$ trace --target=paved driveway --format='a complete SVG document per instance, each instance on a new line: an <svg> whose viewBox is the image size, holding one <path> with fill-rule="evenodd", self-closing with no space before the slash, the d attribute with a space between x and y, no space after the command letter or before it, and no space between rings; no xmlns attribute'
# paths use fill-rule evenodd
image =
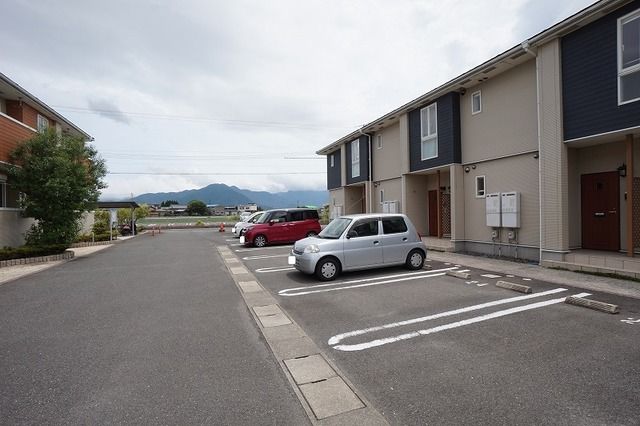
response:
<svg viewBox="0 0 640 426"><path fill-rule="evenodd" d="M159 236L143 236L100 252L0 286L0 412L2 424L119 424L308 424L307 416L269 350L214 248L211 230L166 232Z"/></svg>
<svg viewBox="0 0 640 426"><path fill-rule="evenodd" d="M356 386L391 423L403 424L637 424L640 412L640 301L543 282L527 277L508 276L481 270L468 270L470 278L460 279L444 275L447 270L467 270L464 266L430 261L431 270L412 273L400 268L345 274L335 283L321 283L290 268L286 261L291 245L256 249L237 246L232 239L219 242L229 244L239 258L286 311ZM620 314L612 315L562 303L568 295L579 295L620 305ZM527 295L496 287L498 279L533 287L533 294Z"/></svg>

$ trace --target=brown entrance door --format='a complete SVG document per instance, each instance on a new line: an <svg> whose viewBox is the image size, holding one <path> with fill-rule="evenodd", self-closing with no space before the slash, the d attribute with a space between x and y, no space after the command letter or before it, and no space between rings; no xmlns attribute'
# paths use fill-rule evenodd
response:
<svg viewBox="0 0 640 426"><path fill-rule="evenodd" d="M438 236L438 226L437 203L437 190L429 190L428 193L428 213L429 217L428 219L429 231L429 236Z"/></svg>
<svg viewBox="0 0 640 426"><path fill-rule="evenodd" d="M617 172L606 172L604 173L587 174L581 176L582 231L582 247L586 249L607 250L618 251L620 247L619 176Z"/></svg>

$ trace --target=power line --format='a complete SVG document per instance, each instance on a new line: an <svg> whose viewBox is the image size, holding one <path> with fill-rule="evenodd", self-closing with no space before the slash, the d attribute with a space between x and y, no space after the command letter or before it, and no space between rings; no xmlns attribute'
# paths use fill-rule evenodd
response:
<svg viewBox="0 0 640 426"><path fill-rule="evenodd" d="M145 112L136 112L91 108L57 105L52 105L53 108L65 111L97 115L120 116L126 116L140 118L158 119L184 121L201 122L212 122L235 125L261 127L275 127L305 129L339 129L343 130L348 129L353 129L360 126L348 126L344 125L340 126L321 125L309 123L303 123L251 120L245 120L224 118L208 117L168 114Z"/></svg>
<svg viewBox="0 0 640 426"><path fill-rule="evenodd" d="M201 173L197 172L106 172L110 175L153 175L176 176L242 176L246 175L255 176L264 176L287 175L321 175L327 172L264 172L266 173L258 172L211 172L213 173L205 172Z"/></svg>

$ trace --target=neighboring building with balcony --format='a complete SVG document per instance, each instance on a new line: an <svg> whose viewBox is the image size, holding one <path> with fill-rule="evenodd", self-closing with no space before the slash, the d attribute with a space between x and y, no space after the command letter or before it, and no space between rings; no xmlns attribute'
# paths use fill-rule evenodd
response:
<svg viewBox="0 0 640 426"><path fill-rule="evenodd" d="M327 157L327 185L330 192L331 216L353 213L398 211L408 214L431 248L531 259L555 266L601 267L623 272L634 271L640 275L640 263L630 258L640 246L640 173L638 169L640 125L640 1L604 0L593 5L410 102L378 118L318 151ZM497 216L493 216L491 201L499 199Z"/></svg>
<svg viewBox="0 0 640 426"><path fill-rule="evenodd" d="M66 133L80 137L87 141L91 140L90 136L44 103L0 72L0 247L7 246L17 246L24 243L24 234L33 223L32 219L22 217L19 207L19 194L13 189L7 173L10 152L22 142L29 139L37 132L51 128L60 133Z"/></svg>

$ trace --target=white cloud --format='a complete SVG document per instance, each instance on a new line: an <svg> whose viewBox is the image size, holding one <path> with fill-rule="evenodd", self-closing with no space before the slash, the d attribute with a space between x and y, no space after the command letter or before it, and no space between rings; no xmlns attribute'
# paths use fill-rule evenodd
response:
<svg viewBox="0 0 640 426"><path fill-rule="evenodd" d="M52 106L86 108L60 111L95 138L94 144L106 159L111 172L146 172L223 173L227 175L197 176L109 175L105 197L182 190L220 182L254 190L323 189L326 184L324 160L284 160L292 154L307 156L361 125L418 96L586 6L587 1L573 0L561 4L544 0L474 2L461 0L337 1L185 1L177 3L115 0L108 2L69 1L52 3L43 1L25 2L14 0L3 6L4 21L1 27L0 70ZM120 110L122 115L105 114L99 110ZM228 175L229 173L267 173L263 175ZM311 176L292 173L318 172Z"/></svg>

